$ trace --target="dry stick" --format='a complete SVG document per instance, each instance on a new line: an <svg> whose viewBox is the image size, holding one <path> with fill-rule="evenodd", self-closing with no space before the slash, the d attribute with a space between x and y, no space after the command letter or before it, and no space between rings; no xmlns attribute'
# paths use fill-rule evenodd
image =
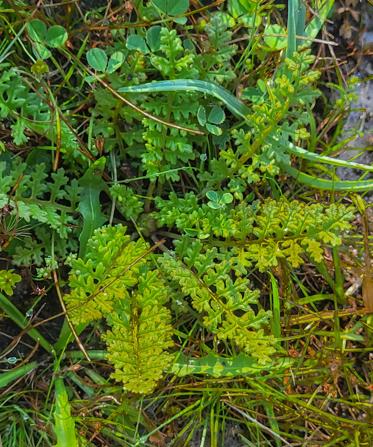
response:
<svg viewBox="0 0 373 447"><path fill-rule="evenodd" d="M56 270L53 270L53 276L54 282L56 289L57 294L62 308L68 324L72 333L73 333L75 339L84 356L88 361L89 362L91 362L91 360L83 345L80 340L78 335L73 325L67 312L66 307L64 303L57 276Z"/></svg>

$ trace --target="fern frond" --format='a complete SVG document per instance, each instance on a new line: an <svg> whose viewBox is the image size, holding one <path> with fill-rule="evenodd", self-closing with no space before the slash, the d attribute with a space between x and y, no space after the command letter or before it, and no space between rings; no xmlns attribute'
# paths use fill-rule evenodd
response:
<svg viewBox="0 0 373 447"><path fill-rule="evenodd" d="M250 290L248 280L241 278L232 279L230 273L231 268L228 262L214 262L198 273L194 272L183 263L170 255L162 257L161 266L171 278L179 284L185 296L190 296L194 308L203 315L203 323L205 327L217 336L220 340L230 340L246 353L258 359L259 363L269 362L271 354L275 352L273 345L275 339L265 335L262 326L266 324L271 314L261 309L256 314L252 306L258 304L259 292ZM201 259L204 254L200 254Z"/></svg>
<svg viewBox="0 0 373 447"><path fill-rule="evenodd" d="M123 382L125 389L138 393L148 393L152 391L156 384L172 361L173 355L166 351L173 345L171 337L172 331L170 311L163 305L169 300L168 291L160 277L158 271L140 272L138 288L124 299L117 301L114 312L108 320L112 327L104 337L108 347L108 358L115 367L115 371L111 376L117 380Z"/></svg>
<svg viewBox="0 0 373 447"><path fill-rule="evenodd" d="M131 241L129 236L125 235L125 227L119 225L114 227L104 227L95 231L94 235L87 244L87 251L84 259L80 258L72 261L72 268L69 279L69 283L72 290L65 297L69 314L74 324L87 323L100 318L112 312L115 301L128 298L129 294L127 289L137 284L140 266L146 262L143 256L147 249L147 245L141 239L135 242Z"/></svg>

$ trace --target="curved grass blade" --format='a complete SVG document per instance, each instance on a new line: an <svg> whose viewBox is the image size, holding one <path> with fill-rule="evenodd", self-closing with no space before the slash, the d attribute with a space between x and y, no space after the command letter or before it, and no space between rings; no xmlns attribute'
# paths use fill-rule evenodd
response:
<svg viewBox="0 0 373 447"><path fill-rule="evenodd" d="M7 297L0 293L0 308L5 312L8 317L12 320L22 329L33 339L41 345L46 351L50 353L54 351L53 347L41 334L37 329L33 328L27 329L30 324L30 322L13 304Z"/></svg>
<svg viewBox="0 0 373 447"><path fill-rule="evenodd" d="M282 170L293 177L299 182L311 187L323 190L333 191L356 192L360 192L369 191L373 190L373 180L359 181L336 181L318 178L304 173L284 163L279 163Z"/></svg>
<svg viewBox="0 0 373 447"><path fill-rule="evenodd" d="M169 92L181 91L188 92L198 92L210 95L222 101L233 114L244 119L245 119L250 112L250 109L230 92L224 88L212 82L197 80L180 79L176 80L158 81L139 85L119 88L117 92L132 93L146 93Z"/></svg>
<svg viewBox="0 0 373 447"><path fill-rule="evenodd" d="M315 39L320 31L328 16L334 4L334 0L325 0L324 4L318 10L316 15L306 27L305 30L305 35L311 39Z"/></svg>
<svg viewBox="0 0 373 447"><path fill-rule="evenodd" d="M66 388L62 378L57 378L55 381L55 402L54 419L55 421L54 428L57 439L56 447L78 447L78 444L76 436L74 420L71 415L71 409Z"/></svg>
<svg viewBox="0 0 373 447"><path fill-rule="evenodd" d="M373 166L371 166L354 162L345 160L342 160L326 156L324 156L311 152L290 143L286 148L286 151L292 154L296 155L300 158L320 163L328 164L336 166L344 167L352 169L357 169L369 172L373 172Z"/></svg>
<svg viewBox="0 0 373 447"><path fill-rule="evenodd" d="M29 363L9 371L4 372L0 374L0 388L6 387L8 385L19 378L25 376L33 370L38 366L38 364L35 360L34 362Z"/></svg>

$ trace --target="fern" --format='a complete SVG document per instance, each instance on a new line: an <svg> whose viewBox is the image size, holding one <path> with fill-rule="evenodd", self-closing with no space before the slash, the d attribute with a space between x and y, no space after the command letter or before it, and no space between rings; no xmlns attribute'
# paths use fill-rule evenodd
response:
<svg viewBox="0 0 373 447"><path fill-rule="evenodd" d="M306 204L296 200L288 202L285 198L278 200L267 199L262 204L254 203L250 205L243 202L236 206L232 205L225 208L216 210L209 208L207 204L199 204L196 196L192 193L188 193L181 199L172 193L168 200L157 199L156 203L160 210L156 217L159 225L166 225L171 228L175 226L186 235L206 239L212 236L225 238L230 241L229 244L220 241L219 245L225 247L231 264L238 271L247 272L247 268L254 265L262 272L278 265L278 260L282 258L287 260L291 266L297 268L305 262L305 255L309 256L312 261L318 263L322 261L324 245L337 246L342 243L341 234L350 228L350 222L353 217L353 208L338 204L328 206L320 204ZM212 244L218 243L214 240Z"/></svg>
<svg viewBox="0 0 373 447"><path fill-rule="evenodd" d="M0 208L9 207L9 214L2 219L2 231L11 233L10 243L7 249L14 257L14 263L18 265L34 263L40 265L43 257L35 255L38 251L35 246L42 241L41 249L44 255L50 255L52 251L50 237L52 231L56 242L55 252L56 256L64 256L68 250L76 248L76 242L71 236L77 223L74 215L79 197L79 189L77 180L70 181L62 168L48 177L46 165L42 163L34 165L23 163L19 157L15 157L11 162L5 154L0 157ZM23 229L29 230L33 227L38 241L27 240L31 232ZM30 253L26 248L30 247Z"/></svg>
<svg viewBox="0 0 373 447"><path fill-rule="evenodd" d="M137 288L125 299L118 301L113 314L108 318L111 330L107 332L104 338L108 346L108 358L115 367L115 371L111 376L117 380L123 382L125 388L135 393L147 393L151 392L167 367L173 361L173 355L166 350L174 345L171 338L173 330L170 323L171 319L170 312L164 305L169 300L169 292L160 278L158 271L147 271L141 270Z"/></svg>
<svg viewBox="0 0 373 447"><path fill-rule="evenodd" d="M267 324L270 314L262 309L255 313L252 306L258 304L259 291L251 291L249 287L249 281L241 276L232 280L230 263L225 260L213 262L214 252L201 253L202 246L198 242L190 244L189 255L185 260L189 265L185 264L171 256L165 256L161 261L161 266L170 277L179 284L185 297L191 297L193 306L202 316L204 326L221 340L231 340L238 348L256 358L263 364L270 361L270 355L275 352L273 345L274 339L264 334L263 327Z"/></svg>
<svg viewBox="0 0 373 447"><path fill-rule="evenodd" d="M115 227L105 227L95 231L94 236L88 241L85 257L73 260L71 264L72 269L69 278L69 283L72 290L65 298L71 319L75 324L88 323L112 312L116 301L128 299L129 295L128 288L135 286L138 280L140 266L146 262L142 257L147 248L146 244L141 239L135 242L131 241L129 236L125 235L125 227L119 226Z"/></svg>
<svg viewBox="0 0 373 447"><path fill-rule="evenodd" d="M159 275L159 271L152 271L146 256L148 246L142 240L132 241L125 233L125 227L120 225L113 227L104 227L96 231L88 243L85 258L72 260L71 264L72 268L69 278L69 284L72 290L64 298L67 304L67 310L74 324L87 324L104 317L112 328L103 337L108 346L108 357L115 367L113 378L122 381L126 389L138 393L148 393L153 389L174 357L166 350L174 345L171 338L172 330L170 312L165 306L169 298L169 292Z"/></svg>

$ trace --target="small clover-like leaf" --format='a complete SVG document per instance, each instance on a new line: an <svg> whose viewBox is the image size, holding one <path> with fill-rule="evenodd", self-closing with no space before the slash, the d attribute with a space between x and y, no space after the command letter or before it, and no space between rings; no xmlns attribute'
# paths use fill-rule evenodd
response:
<svg viewBox="0 0 373 447"><path fill-rule="evenodd" d="M208 116L208 122L214 124L218 125L223 123L225 119L225 115L224 111L221 107L217 106L214 106L211 110Z"/></svg>
<svg viewBox="0 0 373 447"><path fill-rule="evenodd" d="M185 13L188 10L189 6L189 0L153 0L153 4L163 12L164 14L172 16L181 15Z"/></svg>
<svg viewBox="0 0 373 447"><path fill-rule="evenodd" d="M135 50L140 52L144 54L148 53L149 51L144 38L143 37L136 34L132 34L134 35L130 35L127 39L126 45L127 49L131 50Z"/></svg>
<svg viewBox="0 0 373 447"><path fill-rule="evenodd" d="M146 41L149 47L152 52L156 52L159 51L161 44L161 31L162 27L158 25L149 28L146 33Z"/></svg>
<svg viewBox="0 0 373 447"><path fill-rule="evenodd" d="M47 27L44 22L38 19L34 19L27 24L27 30L30 37L34 42L42 43L46 39L47 31Z"/></svg>
<svg viewBox="0 0 373 447"><path fill-rule="evenodd" d="M86 57L88 63L91 67L97 71L101 72L105 72L107 66L108 60L108 58L105 51L99 48L92 48L87 52Z"/></svg>
<svg viewBox="0 0 373 447"><path fill-rule="evenodd" d="M46 34L46 42L50 47L57 48L62 47L65 43L67 41L68 37L67 31L62 26L58 25L52 25L48 30Z"/></svg>
<svg viewBox="0 0 373 447"><path fill-rule="evenodd" d="M113 53L110 58L107 67L107 71L108 73L112 73L114 72L121 67L124 62L124 56L123 52L119 51L117 51Z"/></svg>

